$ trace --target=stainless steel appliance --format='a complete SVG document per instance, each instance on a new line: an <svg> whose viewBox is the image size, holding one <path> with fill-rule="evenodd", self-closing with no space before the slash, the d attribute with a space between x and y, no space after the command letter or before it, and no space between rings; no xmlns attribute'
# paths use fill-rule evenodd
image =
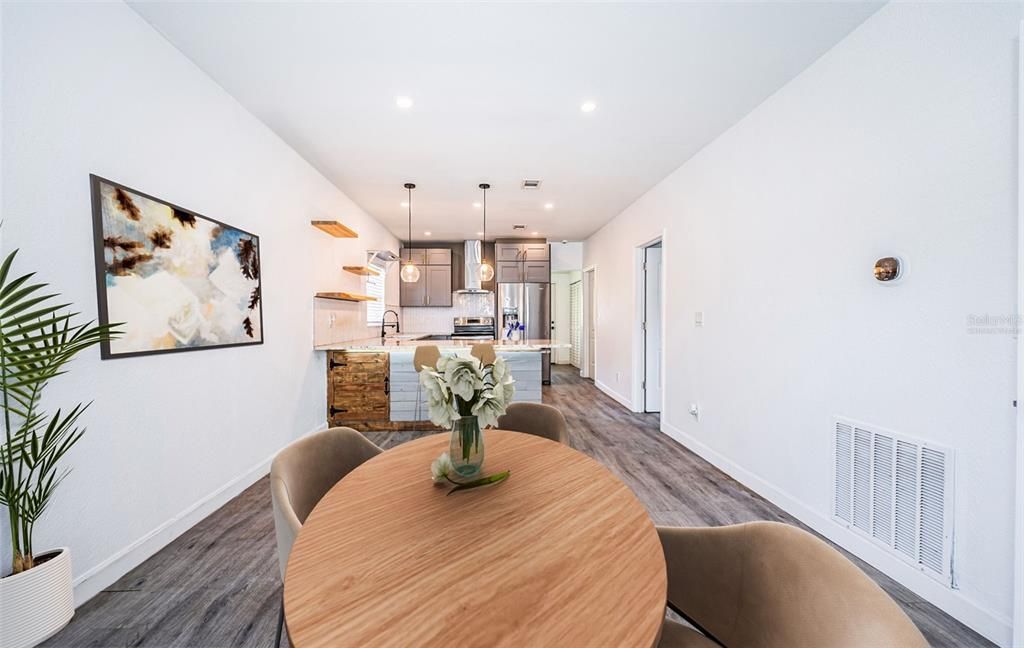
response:
<svg viewBox="0 0 1024 648"><path fill-rule="evenodd" d="M499 283L497 289L497 306L499 321L498 336L506 338L511 325L520 323L523 327L521 333L522 339L549 339L551 334L551 291L549 283ZM544 349L542 353L542 380L544 384L550 384L550 370L551 360L550 349Z"/></svg>
<svg viewBox="0 0 1024 648"><path fill-rule="evenodd" d="M458 317L454 319L453 332L451 338L454 340L495 340L494 317Z"/></svg>
<svg viewBox="0 0 1024 648"><path fill-rule="evenodd" d="M480 270L483 252L482 244L480 240L466 240L464 243L464 261L462 270L464 273L464 288L454 291L458 293L479 294L489 294L490 290L485 290L481 288Z"/></svg>

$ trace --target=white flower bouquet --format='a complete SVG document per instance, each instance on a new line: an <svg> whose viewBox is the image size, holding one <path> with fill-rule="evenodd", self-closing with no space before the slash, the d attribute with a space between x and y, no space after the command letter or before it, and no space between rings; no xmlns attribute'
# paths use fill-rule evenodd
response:
<svg viewBox="0 0 1024 648"><path fill-rule="evenodd" d="M427 368L420 372L420 381L427 395L429 418L436 425L449 429L455 421L464 416L476 416L481 427L495 426L498 418L503 415L515 392L514 380L508 370L503 358L497 358L493 364L484 365L475 357L440 357L435 370Z"/></svg>
<svg viewBox="0 0 1024 648"><path fill-rule="evenodd" d="M475 357L440 357L435 369L424 368L420 373L420 380L426 394L430 420L436 425L451 429L450 458L453 474L464 479L475 476L483 464L483 448L481 428L496 425L498 418L504 414L515 393L514 381L503 359L499 357L491 364L484 365Z"/></svg>

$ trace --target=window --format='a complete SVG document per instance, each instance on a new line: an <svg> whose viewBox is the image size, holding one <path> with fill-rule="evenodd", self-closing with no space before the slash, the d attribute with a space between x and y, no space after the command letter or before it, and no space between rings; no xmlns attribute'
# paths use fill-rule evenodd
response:
<svg viewBox="0 0 1024 648"><path fill-rule="evenodd" d="M366 295L377 299L376 301L367 301L367 325L372 326L379 326L382 321L383 314L386 309L385 291L386 281L386 265L374 256L367 265L379 274L366 276Z"/></svg>

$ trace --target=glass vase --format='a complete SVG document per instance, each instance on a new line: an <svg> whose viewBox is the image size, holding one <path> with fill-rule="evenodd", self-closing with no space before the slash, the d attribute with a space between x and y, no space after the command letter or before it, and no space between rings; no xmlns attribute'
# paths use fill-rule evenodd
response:
<svg viewBox="0 0 1024 648"><path fill-rule="evenodd" d="M477 417L471 415L461 417L455 420L452 425L449 454L454 472L453 478L457 481L463 481L474 478L480 473L484 459L483 435Z"/></svg>

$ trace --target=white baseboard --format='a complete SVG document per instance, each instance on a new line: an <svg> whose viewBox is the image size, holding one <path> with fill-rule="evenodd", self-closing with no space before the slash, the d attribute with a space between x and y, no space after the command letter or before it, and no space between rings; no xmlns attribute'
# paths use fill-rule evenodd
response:
<svg viewBox="0 0 1024 648"><path fill-rule="evenodd" d="M268 473L275 452L157 527L78 576L74 580L75 607L80 606L134 568L156 553L193 526L235 497ZM327 425L323 423L302 436L326 429Z"/></svg>
<svg viewBox="0 0 1024 648"><path fill-rule="evenodd" d="M883 549L818 512L803 502L739 465L667 422L663 418L661 424L662 432L830 540L888 575L915 593L990 640L1001 646L1012 646L1012 622L1010 618L987 609L967 598L959 591L948 588L899 559L886 553Z"/></svg>
<svg viewBox="0 0 1024 648"><path fill-rule="evenodd" d="M595 379L594 383L597 388L621 404L629 410L633 412L633 408L631 400L620 394L601 381Z"/></svg>

